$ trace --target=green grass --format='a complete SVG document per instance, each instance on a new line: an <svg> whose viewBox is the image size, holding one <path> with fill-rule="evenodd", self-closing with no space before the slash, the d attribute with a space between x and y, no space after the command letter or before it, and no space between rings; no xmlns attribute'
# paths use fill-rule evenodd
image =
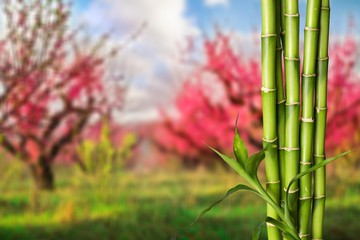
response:
<svg viewBox="0 0 360 240"><path fill-rule="evenodd" d="M144 174L128 172L117 176L105 183L97 179L84 178L71 168L62 168L57 173L57 190L50 193L41 193L35 203L29 190L30 182L26 175L17 180L12 181L2 192L0 199L0 239L31 239L35 240L60 239L72 240L85 239L157 239L249 239L253 228L263 221L265 214L265 205L255 196L248 193L238 193L228 199L205 215L199 222L192 226L190 225L201 211L223 195L227 189L240 182L239 177L228 172L220 171L211 172L207 171L163 171ZM345 188L337 188L333 190L330 182L325 225L325 239L357 239L360 234L360 227L358 223L360 215L360 180Z"/></svg>

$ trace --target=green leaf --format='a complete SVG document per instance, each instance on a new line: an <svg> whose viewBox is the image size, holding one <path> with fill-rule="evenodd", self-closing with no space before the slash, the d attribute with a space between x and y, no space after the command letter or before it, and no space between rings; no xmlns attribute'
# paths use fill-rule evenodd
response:
<svg viewBox="0 0 360 240"><path fill-rule="evenodd" d="M281 216L282 211L276 207L278 207L276 203L268 196L263 188L257 177L253 177L249 175L241 165L240 163L230 157L227 156L214 149L209 146L209 148L213 150L215 152L229 165L242 177L254 188L256 189L255 193L274 208L275 209L277 209L277 213ZM266 148L261 151L265 151L269 148ZM272 145L268 146L271 147L271 146ZM264 192L265 192L265 193L261 193Z"/></svg>
<svg viewBox="0 0 360 240"><path fill-rule="evenodd" d="M245 167L245 164L248 158L248 151L246 146L244 142L241 138L238 132L237 125L238 117L237 115L235 126L235 133L233 145L233 151L237 161L244 167Z"/></svg>
<svg viewBox="0 0 360 240"><path fill-rule="evenodd" d="M289 200L288 194L289 196L289 190L292 185L302 177L324 166L346 155L352 152L352 150L350 150L328 159L326 159L310 168L309 169L298 174L291 180L288 186L287 191L285 197L285 214L289 214L288 212L289 210L287 206L289 206L288 198Z"/></svg>
<svg viewBox="0 0 360 240"><path fill-rule="evenodd" d="M302 172L297 175L290 181L288 189L290 188L293 183L294 183L302 177L324 166L346 155L352 152L352 150L350 150L328 159L326 159L310 168L307 170Z"/></svg>
<svg viewBox="0 0 360 240"><path fill-rule="evenodd" d="M255 193L257 194L259 193L255 190L246 185L242 184L240 184L228 190L224 196L220 199L211 205L207 208L203 210L191 225L195 224L201 217L209 211L215 206L222 202L225 199L234 193L241 190L247 190Z"/></svg>
<svg viewBox="0 0 360 240"><path fill-rule="evenodd" d="M250 157L247 161L245 167L246 172L253 177L256 177L257 179L257 171L259 166L261 162L265 157L265 152L275 145L270 145L265 145L267 146L257 153L251 156Z"/></svg>
<svg viewBox="0 0 360 240"><path fill-rule="evenodd" d="M289 222L293 223L293 220L290 213L289 207L289 203L287 194L286 193L285 199L284 210L285 222Z"/></svg>
<svg viewBox="0 0 360 240"><path fill-rule="evenodd" d="M246 162L248 158L248 151L244 142L240 137L238 132L236 128L235 134L233 146L233 151L237 161L244 167Z"/></svg>
<svg viewBox="0 0 360 240"><path fill-rule="evenodd" d="M261 162L265 157L265 153L264 149L259 152L251 156L246 163L245 168L246 172L253 177L256 177L257 173L257 171L258 167Z"/></svg>
<svg viewBox="0 0 360 240"><path fill-rule="evenodd" d="M209 148L213 150L216 153L232 168L239 174L243 177L246 178L246 173L242 165L238 162L232 158L225 155L221 153L215 149L209 146Z"/></svg>
<svg viewBox="0 0 360 240"><path fill-rule="evenodd" d="M297 234L297 232L293 229L289 227L289 226L282 222L270 217L267 217L265 222L271 224L275 226L283 232L283 234L284 234L290 237L291 239L296 240L300 240L300 239Z"/></svg>
<svg viewBox="0 0 360 240"><path fill-rule="evenodd" d="M252 240L257 240L259 239L261 230L265 223L266 222L263 222L254 229L253 228L252 235Z"/></svg>

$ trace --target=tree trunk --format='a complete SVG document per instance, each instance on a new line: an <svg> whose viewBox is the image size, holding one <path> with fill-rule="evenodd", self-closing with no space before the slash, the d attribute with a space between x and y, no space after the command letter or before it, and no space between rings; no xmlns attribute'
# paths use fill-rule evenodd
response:
<svg viewBox="0 0 360 240"><path fill-rule="evenodd" d="M35 187L40 190L44 190L48 191L54 189L54 178L50 163L43 158L40 158L38 162L30 165L31 172L33 176L35 183Z"/></svg>

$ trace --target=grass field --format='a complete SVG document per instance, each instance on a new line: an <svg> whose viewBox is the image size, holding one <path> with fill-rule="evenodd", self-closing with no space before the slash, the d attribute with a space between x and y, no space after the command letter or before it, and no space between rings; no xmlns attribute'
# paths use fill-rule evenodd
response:
<svg viewBox="0 0 360 240"><path fill-rule="evenodd" d="M30 181L25 175L20 178L24 181L13 181L3 188L0 198L0 240L12 239L31 240L62 239L70 240L87 239L99 240L106 239L152 239L156 240L167 239L250 239L252 229L264 220L265 213L264 204L254 196L248 193L239 193L231 197L202 218L196 225L190 226L200 211L222 196L227 189L239 183L240 179L236 175L220 170L213 172L203 170L193 171L161 171L144 174L130 172L117 175L106 181L102 178L93 179L83 176L69 168L64 168L57 172L57 190L50 193L41 193L35 202L30 190ZM325 239L359 239L360 233L360 181L356 181L351 186L346 188L340 183L330 182L325 227ZM261 237L265 239L265 230Z"/></svg>

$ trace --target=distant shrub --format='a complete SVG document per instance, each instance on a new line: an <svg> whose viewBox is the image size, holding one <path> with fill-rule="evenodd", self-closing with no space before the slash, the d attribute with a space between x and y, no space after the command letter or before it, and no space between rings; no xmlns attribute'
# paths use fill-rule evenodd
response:
<svg viewBox="0 0 360 240"><path fill-rule="evenodd" d="M99 138L98 140L94 140L88 139L82 141L77 148L77 153L85 169L85 173L93 176L104 177L112 174L112 172L121 170L124 166L126 162L133 154L132 150L135 145L137 141L135 134L131 133L127 133L123 135L121 143L118 146L114 144L111 138L110 127L108 121L103 121Z"/></svg>

